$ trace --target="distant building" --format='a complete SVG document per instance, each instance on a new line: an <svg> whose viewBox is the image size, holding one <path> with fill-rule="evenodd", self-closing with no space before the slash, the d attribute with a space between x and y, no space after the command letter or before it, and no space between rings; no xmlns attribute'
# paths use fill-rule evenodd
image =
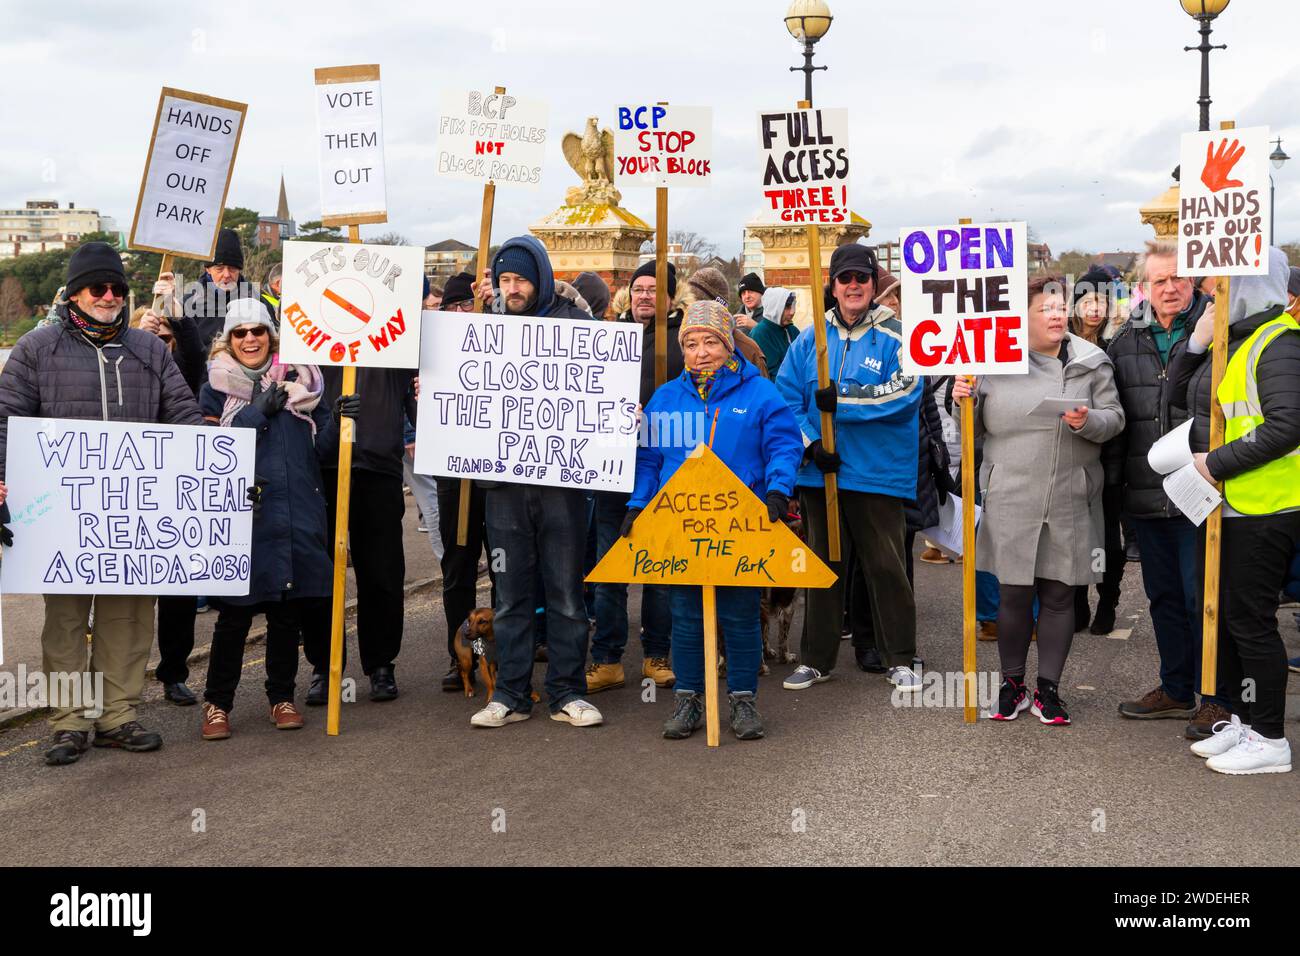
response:
<svg viewBox="0 0 1300 956"><path fill-rule="evenodd" d="M1091 262L1095 264L1114 267L1123 275L1128 275L1134 268L1138 253L1134 252L1097 253L1091 257Z"/></svg>
<svg viewBox="0 0 1300 956"><path fill-rule="evenodd" d="M670 243L667 251L666 260L672 264L680 276L690 275L702 265L699 256L693 253L684 253L680 244L676 243ZM652 248L651 250L640 253L639 258L639 264L655 261L656 256Z"/></svg>
<svg viewBox="0 0 1300 956"><path fill-rule="evenodd" d="M763 245L761 239L747 228L743 231L742 242L741 271L742 276L752 272L763 278L764 268Z"/></svg>
<svg viewBox="0 0 1300 956"><path fill-rule="evenodd" d="M85 235L100 231L116 231L116 224L111 218L101 217L96 209L77 208L70 202L65 210L54 200L27 200L23 209L0 209L0 260L28 254L67 248L78 243Z"/></svg>
<svg viewBox="0 0 1300 956"><path fill-rule="evenodd" d="M267 216L259 217L255 242L257 246L278 249L285 240L294 238L297 234L296 224L289 211L283 173L280 182L279 196L276 214L272 217Z"/></svg>
<svg viewBox="0 0 1300 956"><path fill-rule="evenodd" d="M425 247L425 272L433 282L442 282L461 271L473 274L476 270L477 248L454 239L447 239Z"/></svg>
<svg viewBox="0 0 1300 956"><path fill-rule="evenodd" d="M1047 243L1038 243L1028 242L1027 247L1028 263L1029 271L1045 271L1052 260L1052 253Z"/></svg>
<svg viewBox="0 0 1300 956"><path fill-rule="evenodd" d="M898 241L877 243L874 247L878 265L881 270L886 271L898 277L901 272L901 261Z"/></svg>

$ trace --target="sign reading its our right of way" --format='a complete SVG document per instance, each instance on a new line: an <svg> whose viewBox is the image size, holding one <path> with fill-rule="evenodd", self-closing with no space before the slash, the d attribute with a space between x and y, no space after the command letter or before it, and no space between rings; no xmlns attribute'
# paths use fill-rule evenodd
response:
<svg viewBox="0 0 1300 956"><path fill-rule="evenodd" d="M1208 275L1221 276L1264 275L1268 273L1267 249L1271 232L1270 184L1268 171L1269 129L1263 126L1182 134L1180 154L1181 167L1178 232L1178 276Z"/></svg>

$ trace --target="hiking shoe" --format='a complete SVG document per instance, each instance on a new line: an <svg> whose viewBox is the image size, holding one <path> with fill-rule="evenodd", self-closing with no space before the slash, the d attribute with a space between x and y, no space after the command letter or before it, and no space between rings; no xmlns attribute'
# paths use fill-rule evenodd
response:
<svg viewBox="0 0 1300 956"><path fill-rule="evenodd" d="M888 669L884 664L878 650L874 647L867 648L855 648L855 658L860 669L869 673L886 673Z"/></svg>
<svg viewBox="0 0 1300 956"><path fill-rule="evenodd" d="M663 726L663 737L669 739L687 739L700 725L705 715L705 705L703 695L693 691L677 690L674 695L674 711Z"/></svg>
<svg viewBox="0 0 1300 956"><path fill-rule="evenodd" d="M1100 636L1109 634L1114 630L1116 618L1116 607L1099 604L1094 614L1089 629L1091 634Z"/></svg>
<svg viewBox="0 0 1300 956"><path fill-rule="evenodd" d="M675 675L670 666L669 657L653 657L644 659L642 669L643 677L651 678L658 687L669 687L675 684Z"/></svg>
<svg viewBox="0 0 1300 956"><path fill-rule="evenodd" d="M526 720L531 716L531 712L519 712L511 709L504 704L493 700L471 717L471 725L477 727L495 728L504 726L509 723Z"/></svg>
<svg viewBox="0 0 1300 956"><path fill-rule="evenodd" d="M296 708L293 702L287 701L270 706L270 718L278 730L289 730L302 728L304 724L303 716Z"/></svg>
<svg viewBox="0 0 1300 956"><path fill-rule="evenodd" d="M1233 775L1242 775L1266 773L1282 773L1291 771L1291 755L1289 743L1284 737L1276 740L1263 737L1248 728L1242 738L1232 749L1207 759L1206 766L1218 772Z"/></svg>
<svg viewBox="0 0 1300 956"><path fill-rule="evenodd" d="M919 560L925 563L943 565L949 563L949 559L939 548L931 546L924 549L919 556Z"/></svg>
<svg viewBox="0 0 1300 956"><path fill-rule="evenodd" d="M906 693L913 693L922 691L922 680L909 666L896 666L889 669L886 680L899 691Z"/></svg>
<svg viewBox="0 0 1300 956"><path fill-rule="evenodd" d="M737 738L741 740L761 739L765 734L761 718L756 708L754 694L750 692L735 692L728 694L731 709L730 716L731 729Z"/></svg>
<svg viewBox="0 0 1300 956"><path fill-rule="evenodd" d="M603 717L598 709L585 700L579 698L570 701L559 710L551 714L552 719L580 727L597 726L603 723Z"/></svg>
<svg viewBox="0 0 1300 956"><path fill-rule="evenodd" d="M64 765L75 763L90 746L90 734L86 731L78 731L62 730L54 734L53 745L45 754L45 761L47 765Z"/></svg>
<svg viewBox="0 0 1300 956"><path fill-rule="evenodd" d="M1070 718L1060 698L1055 685L1041 685L1035 690L1031 712L1042 724L1066 726L1071 723Z"/></svg>
<svg viewBox="0 0 1300 956"><path fill-rule="evenodd" d="M129 721L108 732L97 732L93 742L95 747L108 747L121 749L131 752L145 752L159 749L163 742L160 733L146 731L137 721Z"/></svg>
<svg viewBox="0 0 1300 956"><path fill-rule="evenodd" d="M592 694L606 690L625 686L625 673L621 663L599 664L593 661L588 664L586 671L587 693Z"/></svg>
<svg viewBox="0 0 1300 956"><path fill-rule="evenodd" d="M1157 687L1139 699L1120 703L1118 709L1121 716L1133 719L1171 719L1192 718L1196 712L1195 701L1179 702L1170 697L1161 687Z"/></svg>
<svg viewBox="0 0 1300 956"><path fill-rule="evenodd" d="M203 706L203 721L201 731L202 740L217 740L228 739L231 735L228 712L211 703L205 702Z"/></svg>
<svg viewBox="0 0 1300 956"><path fill-rule="evenodd" d="M1030 703L1026 686L1023 681L1008 677L1002 683L1000 687L998 708L988 712L987 717L994 720L1003 721L1015 720L1019 713L1030 707Z"/></svg>
<svg viewBox="0 0 1300 956"><path fill-rule="evenodd" d="M440 688L445 692L463 692L463 685L457 660L452 660L446 673L441 679ZM475 669L472 668L469 675L471 686L475 685Z"/></svg>
<svg viewBox="0 0 1300 956"><path fill-rule="evenodd" d="M978 623L977 638L978 641L996 641L998 636L997 624L996 621L982 621Z"/></svg>
<svg viewBox="0 0 1300 956"><path fill-rule="evenodd" d="M800 665L783 683L783 688L789 690L800 690L810 688L813 684L824 682L830 679L828 674L824 675L818 670L807 665Z"/></svg>
<svg viewBox="0 0 1300 956"><path fill-rule="evenodd" d="M1184 734L1186 739L1195 741L1208 739L1212 736L1214 725L1224 722L1229 721L1232 715L1227 709L1216 703L1203 700L1201 705L1185 729Z"/></svg>
<svg viewBox="0 0 1300 956"><path fill-rule="evenodd" d="M1234 748L1243 740L1251 726L1243 724L1238 716L1231 714L1229 718L1218 721L1212 728L1212 736L1198 741L1190 746L1191 752L1198 757L1207 758L1220 755Z"/></svg>

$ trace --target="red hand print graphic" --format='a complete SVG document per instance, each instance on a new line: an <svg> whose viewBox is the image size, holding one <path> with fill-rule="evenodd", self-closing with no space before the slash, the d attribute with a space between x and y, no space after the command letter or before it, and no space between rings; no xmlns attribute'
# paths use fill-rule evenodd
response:
<svg viewBox="0 0 1300 956"><path fill-rule="evenodd" d="M1212 142L1207 145L1207 158L1200 180L1213 192L1230 187L1239 187L1243 185L1242 181L1228 178L1234 166L1245 153L1245 147L1239 145L1239 140L1233 139L1230 146L1226 137L1219 144L1217 152Z"/></svg>

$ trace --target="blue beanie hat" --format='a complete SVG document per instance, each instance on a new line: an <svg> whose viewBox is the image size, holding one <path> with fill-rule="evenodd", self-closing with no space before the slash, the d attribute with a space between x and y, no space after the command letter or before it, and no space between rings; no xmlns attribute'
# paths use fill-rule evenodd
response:
<svg viewBox="0 0 1300 956"><path fill-rule="evenodd" d="M508 244L499 251L493 262L492 275L494 285L499 285L500 276L507 272L516 274L528 280L535 286L539 285L540 281L536 259L525 246Z"/></svg>

